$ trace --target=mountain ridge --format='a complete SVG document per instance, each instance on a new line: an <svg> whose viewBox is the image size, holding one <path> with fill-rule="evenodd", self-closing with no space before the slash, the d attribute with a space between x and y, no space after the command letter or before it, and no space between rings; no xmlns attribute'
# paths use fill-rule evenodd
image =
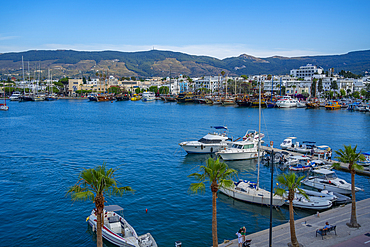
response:
<svg viewBox="0 0 370 247"><path fill-rule="evenodd" d="M308 64L312 64L322 67L326 70L333 67L337 73L341 70L351 71L356 74L362 74L366 71L370 71L370 50L352 51L344 54L294 57L273 56L271 57L261 58L245 54L240 54L239 56L220 59L209 56L197 55L192 55L179 52L159 50L139 51L140 52L103 51L48 50L28 50L30 51L4 53L0 54L0 71L1 75L19 73L22 68L21 60L23 55L26 69L27 67L26 63L30 62L31 70L41 67L44 73L48 68L53 69L53 74L57 77L65 76L74 77L82 74L90 76L102 71L121 77L126 76L144 77L159 76L163 77L171 75L176 77L180 74L184 74L192 77L210 75L218 75L222 70L232 76L244 74L248 75L257 74L289 74L291 69L297 69L301 66Z"/></svg>

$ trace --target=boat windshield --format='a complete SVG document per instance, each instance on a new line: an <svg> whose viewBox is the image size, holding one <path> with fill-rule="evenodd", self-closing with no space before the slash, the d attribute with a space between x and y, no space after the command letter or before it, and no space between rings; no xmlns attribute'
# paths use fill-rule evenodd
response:
<svg viewBox="0 0 370 247"><path fill-rule="evenodd" d="M246 144L248 145L244 145L244 149L250 149L254 147L254 145L252 144Z"/></svg>
<svg viewBox="0 0 370 247"><path fill-rule="evenodd" d="M337 177L336 173L330 173L332 174L327 174L326 177L328 179L336 179Z"/></svg>
<svg viewBox="0 0 370 247"><path fill-rule="evenodd" d="M207 144L220 143L221 141L222 140L212 139L213 140L209 139L201 138L199 141L199 142Z"/></svg>
<svg viewBox="0 0 370 247"><path fill-rule="evenodd" d="M243 147L243 145L238 144L234 144L233 143L232 148L242 149Z"/></svg>

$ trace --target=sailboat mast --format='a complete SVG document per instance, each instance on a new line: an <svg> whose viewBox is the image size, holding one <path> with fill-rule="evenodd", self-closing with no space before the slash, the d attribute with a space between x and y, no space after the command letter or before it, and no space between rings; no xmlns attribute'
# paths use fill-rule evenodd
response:
<svg viewBox="0 0 370 247"><path fill-rule="evenodd" d="M24 91L24 95L25 93L25 87L24 82L25 84L24 70L24 66L23 55L22 58L22 65L23 79L23 83L24 87L23 85Z"/></svg>
<svg viewBox="0 0 370 247"><path fill-rule="evenodd" d="M257 189L259 188L259 184L260 166L260 158L261 140L261 82L259 79L259 123L258 140L258 164L257 181Z"/></svg>

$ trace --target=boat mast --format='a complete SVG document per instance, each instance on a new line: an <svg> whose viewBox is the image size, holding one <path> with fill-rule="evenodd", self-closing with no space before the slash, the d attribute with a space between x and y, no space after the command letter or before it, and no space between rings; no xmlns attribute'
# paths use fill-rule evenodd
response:
<svg viewBox="0 0 370 247"><path fill-rule="evenodd" d="M260 142L261 136L261 82L259 78L259 123L258 140L258 152L257 150L258 156L258 165L257 180L257 184L256 188L258 189L259 188L259 184L260 166L260 157L261 141Z"/></svg>
<svg viewBox="0 0 370 247"><path fill-rule="evenodd" d="M24 95L25 93L25 87L24 82L25 84L24 70L24 66L23 55L22 57L22 67L23 77L23 81Z"/></svg>

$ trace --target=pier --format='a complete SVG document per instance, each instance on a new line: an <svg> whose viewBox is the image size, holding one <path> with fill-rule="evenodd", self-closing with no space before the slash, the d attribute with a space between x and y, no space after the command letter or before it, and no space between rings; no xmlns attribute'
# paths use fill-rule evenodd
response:
<svg viewBox="0 0 370 247"><path fill-rule="evenodd" d="M351 209L351 204L341 206L316 214L303 218L295 220L295 229L298 242L304 246L336 247L353 246L353 247L366 246L370 245L370 236L364 234L370 233L370 199L366 199L361 201L356 202L357 220L361 227L359 228L350 228L345 224L350 221ZM286 247L290 241L290 227L289 222L272 228L272 246L277 247ZM251 247L264 247L269 246L269 229L268 229L245 236L247 240L252 238ZM325 222L329 222L330 225L336 225L336 230L337 236L333 231L322 237L319 235L316 236L316 230L325 226ZM238 247L238 242L237 238L232 240L226 240L218 246L223 247ZM237 232L240 226L235 226L235 232ZM244 225L248 227L248 221ZM247 232L250 230L247 228Z"/></svg>
<svg viewBox="0 0 370 247"><path fill-rule="evenodd" d="M261 149L264 151L269 151L273 150L274 152L274 153L283 151L295 156L300 156L304 155L304 154L287 150L284 150L276 148L273 147L273 148L266 146L261 146ZM337 161L332 161L334 160L329 161L325 160L324 161L330 164L337 163L341 164L340 165L340 169L339 170L350 172L348 168L348 164ZM358 174L361 175L370 176L370 171L368 170L355 170L357 175ZM316 155L315 155L315 159L321 159ZM306 156L310 156L312 155L308 155ZM323 160L322 158L321 160Z"/></svg>

